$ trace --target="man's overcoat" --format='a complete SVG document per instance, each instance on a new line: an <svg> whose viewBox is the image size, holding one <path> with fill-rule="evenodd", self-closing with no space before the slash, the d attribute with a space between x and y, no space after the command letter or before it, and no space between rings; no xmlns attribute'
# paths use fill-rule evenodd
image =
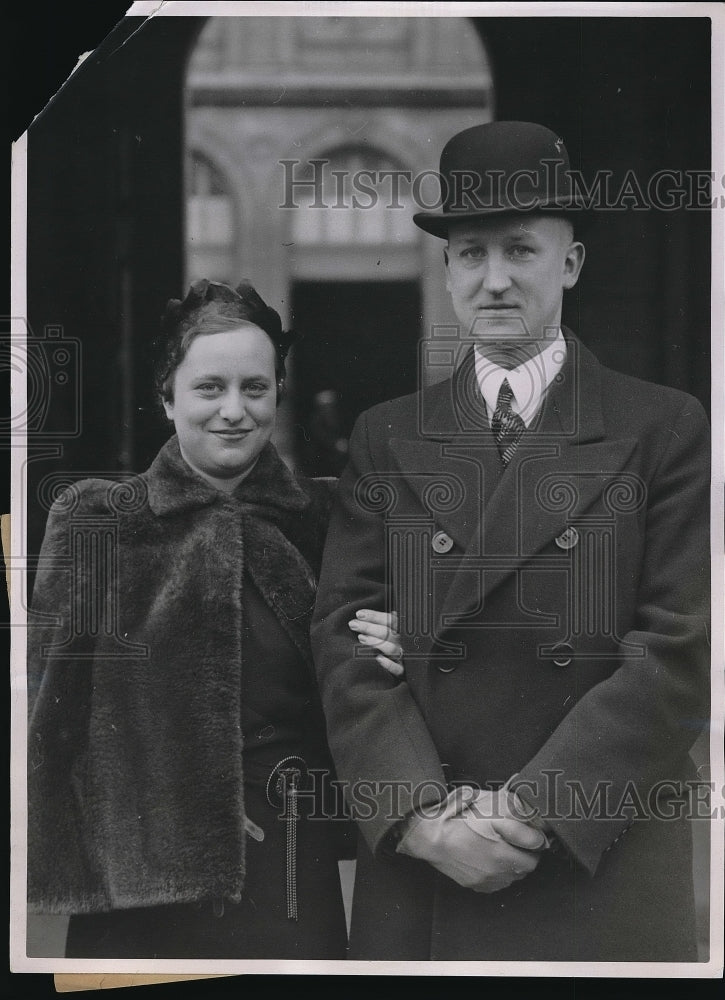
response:
<svg viewBox="0 0 725 1000"><path fill-rule="evenodd" d="M356 425L328 536L312 635L330 745L362 834L352 926L351 957L383 959L680 961L695 959L690 833L684 803L694 777L688 751L709 713L709 432L703 409L693 397L608 370L568 331L568 360L508 467L503 472L474 377L471 351L449 380L364 413ZM530 876L495 894L481 894L461 888L422 862L395 853L390 834L399 818L416 806L439 801L459 782L494 789L515 776L520 797L550 824L556 844ZM405 650L405 678L396 681L357 650L346 623L362 607L399 610Z"/></svg>

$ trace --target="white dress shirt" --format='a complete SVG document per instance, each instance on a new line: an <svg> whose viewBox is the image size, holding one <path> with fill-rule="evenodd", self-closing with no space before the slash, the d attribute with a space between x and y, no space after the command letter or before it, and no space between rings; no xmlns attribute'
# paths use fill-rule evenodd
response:
<svg viewBox="0 0 725 1000"><path fill-rule="evenodd" d="M566 360L566 342L560 329L557 336L543 351L511 370L501 367L480 353L477 347L475 353L475 366L478 384L486 406L490 421L496 409L499 391L504 380L508 380L513 393L511 405L513 411L520 415L527 427L531 424L539 410L549 386L561 370Z"/></svg>

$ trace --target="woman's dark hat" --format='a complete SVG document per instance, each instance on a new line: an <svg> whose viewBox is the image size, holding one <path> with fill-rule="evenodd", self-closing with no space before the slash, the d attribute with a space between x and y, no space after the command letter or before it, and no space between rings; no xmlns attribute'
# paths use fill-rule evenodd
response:
<svg viewBox="0 0 725 1000"><path fill-rule="evenodd" d="M440 160L441 210L415 213L413 220L418 227L436 236L447 238L449 223L485 218L505 213L542 211L582 213L586 207L583 198L573 188L568 154L561 137L544 126L530 122L500 121L471 127L452 137L443 149Z"/></svg>
<svg viewBox="0 0 725 1000"><path fill-rule="evenodd" d="M276 343L282 335L282 326L279 314L266 304L249 281L244 278L235 289L223 283L200 279L192 283L185 300L172 299L168 301L162 320L162 327L167 333L183 332L193 327L201 326L204 322L214 318L237 319L258 325Z"/></svg>

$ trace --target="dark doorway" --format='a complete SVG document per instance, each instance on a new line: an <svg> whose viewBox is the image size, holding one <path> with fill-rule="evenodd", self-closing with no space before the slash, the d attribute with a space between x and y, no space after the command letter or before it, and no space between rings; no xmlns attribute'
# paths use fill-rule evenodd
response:
<svg viewBox="0 0 725 1000"><path fill-rule="evenodd" d="M417 281L383 282L321 282L295 282L292 294L292 311L294 327L300 338L294 349L295 442L298 468L310 475L338 475L345 463L346 444L356 418L364 410L377 403L414 391L417 386L417 349L421 319L420 293Z"/></svg>

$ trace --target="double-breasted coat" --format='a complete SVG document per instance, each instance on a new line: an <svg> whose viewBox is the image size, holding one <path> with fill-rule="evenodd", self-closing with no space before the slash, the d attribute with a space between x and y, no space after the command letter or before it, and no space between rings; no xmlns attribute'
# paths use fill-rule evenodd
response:
<svg viewBox="0 0 725 1000"><path fill-rule="evenodd" d="M567 330L567 362L507 468L503 471L475 382L471 352L451 378L420 393L380 405L361 416L351 437L349 466L341 478L327 542L311 636L333 755L361 832L351 936L351 957L381 959L695 961L690 834L686 802L694 774L688 751L709 714L709 430L701 405L693 397L608 370ZM395 853L390 834L401 817L420 804L440 801L456 783L496 788L515 776L520 797L546 819L555 840L533 873L502 891L486 895L462 888L423 862ZM399 609L405 654L405 677L396 681L356 650L346 623L362 607Z"/></svg>

